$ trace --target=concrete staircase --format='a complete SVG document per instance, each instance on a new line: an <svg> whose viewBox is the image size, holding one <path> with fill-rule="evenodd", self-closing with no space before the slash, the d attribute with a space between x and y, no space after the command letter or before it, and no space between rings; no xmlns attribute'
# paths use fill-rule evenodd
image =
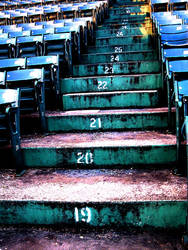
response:
<svg viewBox="0 0 188 250"><path fill-rule="evenodd" d="M154 46L151 21L149 17L149 5L144 2L131 2L122 8L123 2L117 0L113 7L109 11L109 18L95 31L96 41L95 46L90 46L87 51L82 54L81 63L73 67L73 76L61 80L63 111L47 112L47 119L48 135L28 135L22 137L22 151L27 169L32 167L69 168L78 169L68 172L54 171L55 176L59 176L62 186L53 189L53 182L46 178L42 171L43 181L33 189L36 178L31 174L30 178L32 188L28 188L24 196L20 189L16 189L13 199L5 193L4 200L0 202L0 223L11 224L48 224L73 225L97 227L130 227L184 230L186 221L186 179L182 177L173 177L170 170L176 165L176 136L168 131L167 110L163 95L163 85L159 60ZM119 181L122 175L128 182L135 178L136 184L131 188L132 196L128 199L125 194L131 186L124 182L122 186ZM103 169L108 168L105 173L97 170L92 176L92 169ZM155 173L155 181L156 185L152 188L152 173ZM142 193L149 188L145 196L137 197L137 192ZM49 198L45 190L52 190L54 194ZM163 175L161 171L167 171L162 183L159 177ZM116 172L119 168L123 169L117 177ZM143 181L140 174L149 176ZM31 170L28 170L23 180L28 177ZM116 197L118 193L123 191L124 195ZM81 189L85 181L90 183ZM91 176L96 179L94 184L91 180ZM62 192L62 195L56 196L56 192ZM161 187L167 183L167 189ZM117 180L112 181L113 174ZM40 194L41 200L37 194L37 189ZM102 196L103 188L106 195ZM142 183L142 189L137 189ZM94 187L91 192L92 184ZM154 195L150 196L151 191Z"/></svg>

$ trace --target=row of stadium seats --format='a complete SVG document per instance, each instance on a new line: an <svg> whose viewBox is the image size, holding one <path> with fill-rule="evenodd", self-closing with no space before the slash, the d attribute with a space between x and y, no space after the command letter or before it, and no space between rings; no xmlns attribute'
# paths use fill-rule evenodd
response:
<svg viewBox="0 0 188 250"><path fill-rule="evenodd" d="M187 0L151 0L151 11L154 12L168 11L183 10L188 10L188 4Z"/></svg>
<svg viewBox="0 0 188 250"><path fill-rule="evenodd" d="M17 172L20 173L23 165L21 161L22 157L20 147L20 113L28 113L38 111L42 131L46 133L46 124L45 115L46 109L54 110L63 108L60 87L60 79L66 76L70 76L72 72L72 67L74 63L79 63L81 52L87 50L87 46L93 44L95 40L94 33L95 28L98 23L102 22L108 13L108 2L105 1L57 5L49 5L36 8L2 11L0 13L0 20L4 23L0 27L0 123L0 139L1 145L11 140L13 154L16 160ZM70 14L77 11L83 11L84 15L75 15ZM3 22L3 16L9 16L10 21ZM19 17L27 15L27 20L20 20ZM60 11L64 15L59 17ZM64 14L63 10L67 11L66 16ZM28 19L29 14L33 17ZM41 18L36 18L38 14ZM77 16L84 16L82 17L74 18Z"/></svg>
<svg viewBox="0 0 188 250"><path fill-rule="evenodd" d="M27 23L41 21L48 21L53 20L70 18L85 17L92 16L95 20L97 23L101 23L104 18L108 13L108 2L107 0L103 0L103 1L80 3L67 4L51 5L38 7L34 7L26 9L6 10L4 10L0 11L0 24L3 25L22 23Z"/></svg>
<svg viewBox="0 0 188 250"><path fill-rule="evenodd" d="M176 126L177 148L177 157L178 161L182 161L182 146L184 141L188 139L188 111L187 107L188 97L188 25L184 23L188 18L188 11L181 11L169 12L158 12L152 13L153 27L156 32L156 44L158 47L159 57L161 61L164 86L166 89L166 93L168 105L168 116L169 126L173 125L172 124L172 106L175 106L176 112Z"/></svg>

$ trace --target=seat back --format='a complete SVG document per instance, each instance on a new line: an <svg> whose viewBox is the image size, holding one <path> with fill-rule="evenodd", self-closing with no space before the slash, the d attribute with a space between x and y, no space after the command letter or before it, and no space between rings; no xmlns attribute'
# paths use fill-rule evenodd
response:
<svg viewBox="0 0 188 250"><path fill-rule="evenodd" d="M38 36L34 36L22 37L18 37L16 40L16 57L20 58L21 57L39 56L43 54L43 39L42 35Z"/></svg>
<svg viewBox="0 0 188 250"><path fill-rule="evenodd" d="M25 113L32 112L36 111L38 108L41 124L41 126L42 130L46 130L45 111L45 91L44 86L45 88L44 77L44 69L27 69L23 70L19 70L11 71L7 72L6 81L6 87L11 89L15 89L19 88L20 90L20 107L21 111Z"/></svg>
<svg viewBox="0 0 188 250"><path fill-rule="evenodd" d="M59 55L51 55L49 56L45 56L33 57L27 58L27 68L44 68L44 72L45 90L46 106L53 109L58 107L59 109L61 100L60 93L60 70Z"/></svg>

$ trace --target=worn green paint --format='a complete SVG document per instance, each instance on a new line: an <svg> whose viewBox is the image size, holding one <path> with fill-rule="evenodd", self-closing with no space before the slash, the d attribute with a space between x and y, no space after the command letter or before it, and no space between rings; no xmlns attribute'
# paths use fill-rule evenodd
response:
<svg viewBox="0 0 188 250"><path fill-rule="evenodd" d="M126 25L127 29L134 29L138 28L138 29L142 27L143 28L147 28L152 27L152 25L151 21L146 21L148 22L140 23L126 23L124 24L120 23L116 24L118 23L113 23L105 24L105 26L98 26L96 30L96 32L99 31L118 28L119 29L123 29Z"/></svg>
<svg viewBox="0 0 188 250"><path fill-rule="evenodd" d="M118 18L119 21L117 22L121 23L124 20L134 19L138 20L142 21L141 22L145 20L146 17L148 17L148 14L146 13L139 13L139 15L132 13L131 14L127 13L128 14L124 13L119 13L117 17L117 15L110 14L107 20L109 21L112 20L116 20Z"/></svg>
<svg viewBox="0 0 188 250"><path fill-rule="evenodd" d="M121 48L122 53L123 52L132 51L140 51L153 49L152 44L147 44L139 43L133 44L135 43L127 45L122 44L117 46L116 45L110 46L106 46L108 45L102 46L88 47L88 53L101 53L116 52L117 48Z"/></svg>
<svg viewBox="0 0 188 250"><path fill-rule="evenodd" d="M138 113L121 113L122 112L116 113L111 112L107 114L100 113L100 114L96 113L84 115L79 114L75 115L70 114L65 116L46 116L47 124L47 130L50 132L62 132L67 131L65 132L78 131L100 131L121 130L125 130L123 131L134 129L138 129L142 130L147 129L160 129L168 127L167 112L161 113L162 112L156 113L149 113L151 112L145 113L141 111ZM97 123L95 126L91 126L91 122L94 118L96 120L100 119L101 127Z"/></svg>
<svg viewBox="0 0 188 250"><path fill-rule="evenodd" d="M127 45L125 44L140 43L147 43L151 44L152 42L151 36L147 35L139 35L137 36L132 36L116 37L109 37L101 38L97 38L95 44L97 45L95 46L111 45L115 45L117 46L122 44Z"/></svg>
<svg viewBox="0 0 188 250"><path fill-rule="evenodd" d="M82 63L92 63L90 64L102 63L119 62L134 61L139 60L137 61L142 61L147 60L145 61L152 60L157 60L157 54L153 51L148 51L136 52L132 51L134 52L120 53L107 53L103 54L99 53L87 54L82 55L81 60Z"/></svg>
<svg viewBox="0 0 188 250"><path fill-rule="evenodd" d="M148 91L128 91L114 92L92 93L87 93L81 94L77 93L73 94L69 94L63 95L63 109L66 110L87 109L92 108L90 109L94 109L101 108L99 109L114 108L119 108L134 107L132 108L140 107L138 108L145 107L155 107L159 105L159 96L157 91L155 90L152 90Z"/></svg>
<svg viewBox="0 0 188 250"><path fill-rule="evenodd" d="M130 13L145 13L149 12L149 5L144 5L142 6L128 6L123 8L119 7L119 8L114 7L109 9L109 14L116 15Z"/></svg>
<svg viewBox="0 0 188 250"><path fill-rule="evenodd" d="M59 167L68 168L71 166L78 168L87 167L87 168L98 167L98 168L107 167L115 168L119 165L125 168L133 165L149 166L152 164L162 165L173 164L176 162L176 145L165 145L143 146L126 146L102 147L98 146L94 147L89 147L89 142L87 147L83 147L79 148L76 147L72 148L67 147L63 148L45 148L41 147L33 148L22 148L23 155L24 157L25 167ZM89 164L84 163L80 164L77 163L79 151L84 154L89 153L93 153L93 162Z"/></svg>
<svg viewBox="0 0 188 250"><path fill-rule="evenodd" d="M140 89L144 90L159 89L163 88L163 86L161 74L140 74L136 75L132 75L112 76L105 76L101 77L99 76L93 77L71 78L66 78L61 80L61 93L92 92L104 92L109 91L130 90L140 90Z"/></svg>
<svg viewBox="0 0 188 250"><path fill-rule="evenodd" d="M122 26L106 29L97 30L95 34L97 38L108 37L116 37L121 35L125 36L129 35L133 36L140 35L151 34L152 30L152 27L144 27L130 28L126 26L128 25L123 25L125 26Z"/></svg>
<svg viewBox="0 0 188 250"><path fill-rule="evenodd" d="M147 2L149 1L141 0L136 0L138 1L133 0L129 0L125 2L124 0L116 0L115 2L115 6L126 6L124 7L131 5L132 6L137 5L141 5L142 6L149 3Z"/></svg>
<svg viewBox="0 0 188 250"><path fill-rule="evenodd" d="M123 19L119 20L117 16L117 19L111 20L105 19L104 21L104 25L113 24L125 24L138 23L142 24L151 22L151 19L146 17L146 19L144 16L144 18L141 16L135 17L137 16L132 16L132 18L127 19Z"/></svg>
<svg viewBox="0 0 188 250"><path fill-rule="evenodd" d="M21 224L32 225L48 225L65 226L96 227L109 227L113 228L126 227L126 229L131 229L132 227L144 229L145 228L161 229L176 230L180 230L184 231L185 228L187 201L151 201L129 202L66 202L32 201L0 201L0 225L17 225ZM77 211L77 216L76 218L75 211Z"/></svg>
<svg viewBox="0 0 188 250"><path fill-rule="evenodd" d="M151 73L159 73L160 71L160 63L157 61L130 61L132 62L116 63L91 64L85 65L87 64L78 65L74 65L73 68L73 76L89 76L98 75L127 74L132 74Z"/></svg>

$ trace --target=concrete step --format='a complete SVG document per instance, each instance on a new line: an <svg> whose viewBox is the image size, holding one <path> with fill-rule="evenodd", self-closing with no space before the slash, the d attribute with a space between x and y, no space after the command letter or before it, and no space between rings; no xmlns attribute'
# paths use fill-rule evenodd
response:
<svg viewBox="0 0 188 250"><path fill-rule="evenodd" d="M91 92L103 92L107 91L134 90L138 90L143 89L141 90L161 89L164 87L163 86L161 74L138 74L136 75L131 75L109 76L96 76L72 78L65 78L61 80L61 93L64 94L68 93Z"/></svg>
<svg viewBox="0 0 188 250"><path fill-rule="evenodd" d="M143 27L147 28L152 27L152 23L149 19L149 21L142 23L123 23L125 24L119 23L111 23L99 26L97 26L97 31L101 30L105 30L119 28L120 30L120 28L124 29L125 25L126 26L128 30L134 28L142 28L140 27L145 28Z"/></svg>
<svg viewBox="0 0 188 250"><path fill-rule="evenodd" d="M110 7L109 10L109 14L117 15L122 14L137 13L146 13L150 12L150 9L148 4L143 5L139 6L140 5L135 6L131 6L119 7L120 8L114 7Z"/></svg>
<svg viewBox="0 0 188 250"><path fill-rule="evenodd" d="M123 20L130 20L134 19L142 21L141 22L150 16L149 13L144 12L142 13L117 13L119 14L108 13L110 14L108 18L104 20L108 20L111 21L119 19L120 22L124 21L123 22L125 21Z"/></svg>
<svg viewBox="0 0 188 250"><path fill-rule="evenodd" d="M62 112L47 112L46 114L47 128L48 132L55 132L88 131L115 131L121 130L125 131L130 130L145 130L168 129L168 108L156 108L152 109L146 108L148 109L140 109L106 110L89 110L85 111L81 110Z"/></svg>
<svg viewBox="0 0 188 250"><path fill-rule="evenodd" d="M12 174L3 173L1 179L2 187L0 191L0 225L55 225L63 228L70 227L85 228L83 227L99 229L105 227L112 228L125 228L128 230L149 228L153 230L178 230L182 232L185 228L187 203L186 198L186 177L181 177L173 176L168 169L148 171L136 170L114 170L116 171L108 170L78 170L66 171L58 169L53 171L52 169L46 170L38 169L40 170L28 170L23 178L19 178L15 179Z"/></svg>
<svg viewBox="0 0 188 250"><path fill-rule="evenodd" d="M89 46L87 50L88 53L118 53L130 51L137 51L139 52L145 50L152 50L154 45L146 43L145 44L141 43L137 43L135 44L130 44L126 45L122 44L118 45L114 45L108 46L110 45L98 46Z"/></svg>
<svg viewBox="0 0 188 250"><path fill-rule="evenodd" d="M73 68L73 76L89 76L108 75L129 74L133 74L154 73L160 73L160 69L161 65L158 61L129 61L131 62L118 63L114 63L86 64L74 65Z"/></svg>
<svg viewBox="0 0 188 250"><path fill-rule="evenodd" d="M148 1L146 0L147 1L143 0L135 0L137 1L133 0L129 0L125 2L124 0L116 0L114 4L112 5L115 6L119 7L126 6L124 7L131 6L135 6L133 5L138 6L138 5L142 6L148 4Z"/></svg>
<svg viewBox="0 0 188 250"><path fill-rule="evenodd" d="M151 107L155 107L159 106L160 100L160 96L157 90L138 90L136 91L124 91L102 92L80 93L65 94L62 96L63 100L63 109L66 110L89 109L108 109L131 108L138 108Z"/></svg>
<svg viewBox="0 0 188 250"><path fill-rule="evenodd" d="M125 44L123 45L142 43L147 44L152 44L153 42L152 37L149 35L139 35L135 36L126 36L112 37L96 38L95 45L97 46L101 46L110 45L108 46L114 45L119 46L117 45Z"/></svg>
<svg viewBox="0 0 188 250"><path fill-rule="evenodd" d="M26 167L58 167L68 168L73 167L80 168L84 167L91 168L95 167L98 168L106 168L104 167L117 168L118 165L126 168L130 166L144 166L157 165L172 164L176 162L176 139L175 135L168 134L168 132L136 131L132 132L118 132L84 133L67 133L51 135L46 136L42 135L37 136L33 135L28 136L22 139L21 145ZM1 159L3 159L9 154L10 156L10 150L7 149L7 153L4 152Z"/></svg>
<svg viewBox="0 0 188 250"><path fill-rule="evenodd" d="M41 249L41 244L45 250L50 248L55 250L70 249L68 250L79 249L91 249L89 250L108 249L110 250L115 249L155 249L160 249L162 245L164 249L183 249L183 245L181 244L182 232L180 231L173 233L166 231L168 230L159 232L159 230L155 231L139 230L132 232L131 231L127 232L128 228L126 226L126 230L121 230L121 232L118 230L106 228L105 230L96 230L94 229L89 232L87 230L82 230L70 228L62 228L62 226L60 230L50 230L44 227L40 228L36 228L29 229L23 226L14 226L14 228L7 226L2 227L4 228L0 228L1 241L1 245L2 249L12 249L12 245L16 249L28 249L30 246L30 249Z"/></svg>
<svg viewBox="0 0 188 250"><path fill-rule="evenodd" d="M151 19L148 17L147 17L140 15L141 16L137 15L133 15L128 18L124 18L120 19L118 17L111 20L109 19L105 19L103 23L104 26L110 24L125 24L138 23L142 24L146 23L151 22Z"/></svg>
<svg viewBox="0 0 188 250"><path fill-rule="evenodd" d="M124 26L112 27L107 29L103 28L105 29L96 30L95 35L97 38L114 37L121 37L129 35L132 36L143 35L147 35L152 34L152 28L151 26L145 27L134 27L130 28L129 26L125 25Z"/></svg>
<svg viewBox="0 0 188 250"><path fill-rule="evenodd" d="M147 60L145 61L153 60L157 60L158 57L156 52L154 51L140 51L142 52L134 51L130 51L132 52L112 53L98 53L82 54L81 58L81 62L84 64L88 64L88 63L92 64L103 63L124 62L131 61L135 60L133 61L139 60L137 61L142 61Z"/></svg>

